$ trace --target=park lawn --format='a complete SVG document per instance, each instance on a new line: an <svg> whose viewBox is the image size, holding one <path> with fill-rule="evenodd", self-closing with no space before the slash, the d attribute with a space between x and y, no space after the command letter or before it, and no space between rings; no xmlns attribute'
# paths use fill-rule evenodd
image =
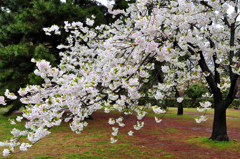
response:
<svg viewBox="0 0 240 159"><path fill-rule="evenodd" d="M228 134L230 138L230 142L221 142L209 141L207 137L210 137L213 118L213 111L211 110L206 113L210 116L207 122L197 124L193 119L204 113L199 113L195 108L184 108L184 115L176 116L177 108L170 108L163 117L163 121L157 125L154 119L154 115L150 112L147 117L144 118L145 125L140 131L135 131L132 137L128 136L127 133L129 130L133 130L132 125L134 125L136 121L134 117L129 118L128 124L123 128L120 128L119 134L117 138L118 142L114 144L110 144L111 131L112 133L111 126L107 123L109 117L117 117L116 112L110 114L106 114L101 111L92 115L97 120L88 120L89 124L81 134L77 134L71 131L69 127L69 123L62 123L61 126L51 129L52 133L40 141L26 152L17 153L7 157L10 158L33 158L37 159L44 158L97 158L101 159L104 158L195 158L240 158L239 154L240 148L240 131L239 118L240 111L231 109L227 110L227 115L233 118L227 118L228 130L230 130ZM12 138L9 134L9 131L16 125L10 125L6 117L0 116L0 141ZM18 129L24 129L24 122L17 125ZM0 147L0 153L4 148ZM25 137L22 141L27 141ZM17 115L13 115L12 118Z"/></svg>

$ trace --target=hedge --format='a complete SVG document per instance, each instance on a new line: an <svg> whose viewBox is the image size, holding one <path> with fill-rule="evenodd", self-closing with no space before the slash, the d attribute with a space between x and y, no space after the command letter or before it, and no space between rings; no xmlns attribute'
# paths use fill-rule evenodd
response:
<svg viewBox="0 0 240 159"><path fill-rule="evenodd" d="M186 108L195 108L201 105L198 103L201 102L208 100L205 98L197 98L196 101L194 101L190 98L184 98L183 102L182 103L183 107ZM152 98L141 98L139 101L139 105L145 105L147 103L151 103L153 105L159 105L159 103L156 99ZM164 101L165 104L163 104L169 107L177 107L177 103L176 98L168 98L164 99ZM229 107L229 108L238 107L240 106L240 99L234 99L234 100L230 106ZM212 109L214 106L213 98L209 98L208 101L212 103Z"/></svg>

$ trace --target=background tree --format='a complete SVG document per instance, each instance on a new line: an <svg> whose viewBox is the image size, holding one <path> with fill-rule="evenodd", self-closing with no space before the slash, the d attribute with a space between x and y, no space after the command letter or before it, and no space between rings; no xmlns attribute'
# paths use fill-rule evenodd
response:
<svg viewBox="0 0 240 159"><path fill-rule="evenodd" d="M53 36L46 36L42 28L54 25L64 26L64 21L74 22L72 21L80 21L85 22L86 18L95 15L96 17L94 26L107 23L109 21L104 17L107 12L107 8L99 3L99 2L87 0L77 0L67 1L67 3L63 3L59 0L1 0L0 3L0 94L3 95L6 89L8 89L13 92L17 92L20 87L24 87L28 84L40 84L44 81L33 74L36 65L30 62L31 58L40 59L45 59L51 62L54 67L60 62L59 52L56 48L59 44L64 43L68 33L64 33L60 36L57 35ZM7 103L14 106L4 115L8 115L15 110L19 109L22 104L18 101L17 101Z"/></svg>
<svg viewBox="0 0 240 159"><path fill-rule="evenodd" d="M186 93L188 97L192 99L192 103L193 107L196 107L197 104L198 106L197 99L198 98L202 97L202 95L204 92L203 86L202 86L198 84L193 84L184 92Z"/></svg>
<svg viewBox="0 0 240 159"><path fill-rule="evenodd" d="M126 1L124 0L114 0L114 7L112 8L117 9L127 9L128 7L128 3L134 3L137 1L135 0Z"/></svg>

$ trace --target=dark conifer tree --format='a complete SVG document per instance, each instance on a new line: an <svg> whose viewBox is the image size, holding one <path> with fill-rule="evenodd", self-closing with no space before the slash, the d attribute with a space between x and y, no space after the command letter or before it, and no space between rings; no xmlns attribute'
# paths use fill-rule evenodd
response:
<svg viewBox="0 0 240 159"><path fill-rule="evenodd" d="M43 30L44 27L49 27L55 24L60 26L64 26L64 21L70 21L68 22L79 21L85 22L85 18L90 18L93 13L96 17L96 25L107 23L107 19L105 17L107 11L106 7L95 1L85 0L68 0L66 4L58 0L1 0L0 3L0 95L3 95L6 89L8 89L12 92L16 93L20 87L24 87L28 84L42 84L42 79L32 73L36 68L34 63L31 63L31 59L44 59L51 62L51 65L56 66L59 62L59 50L56 49L56 46L64 42L68 33L62 33L61 36L54 35L50 36L46 36ZM17 100L13 102L7 102L13 107L4 115L10 115L15 110L20 109L21 103Z"/></svg>

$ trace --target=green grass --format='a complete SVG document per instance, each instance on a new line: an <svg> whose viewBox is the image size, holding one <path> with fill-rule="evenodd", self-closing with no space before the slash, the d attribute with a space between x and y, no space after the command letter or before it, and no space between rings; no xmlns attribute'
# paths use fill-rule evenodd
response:
<svg viewBox="0 0 240 159"><path fill-rule="evenodd" d="M225 149L232 149L230 150L236 149L236 148L240 150L240 142L235 140L225 141L215 141L208 139L210 138L202 137L194 137L196 138L192 138L187 141L189 143L193 143L206 148L210 148Z"/></svg>
<svg viewBox="0 0 240 159"><path fill-rule="evenodd" d="M235 117L236 118L240 118L240 110L227 109L226 115L229 116Z"/></svg>
<svg viewBox="0 0 240 159"><path fill-rule="evenodd" d="M54 157L52 156L42 156L33 158L34 159L50 159Z"/></svg>
<svg viewBox="0 0 240 159"><path fill-rule="evenodd" d="M14 128L16 128L20 130L24 130L25 129L24 124L24 122L18 123L19 122L15 122L18 124L14 125L10 124L9 119L14 119L18 116L17 115L13 115L9 117L7 117L0 115L0 139L5 140L7 140L13 137L13 135L9 132Z"/></svg>
<svg viewBox="0 0 240 159"><path fill-rule="evenodd" d="M170 158L174 157L174 154L172 153L163 153L163 156L166 157L172 157Z"/></svg>

